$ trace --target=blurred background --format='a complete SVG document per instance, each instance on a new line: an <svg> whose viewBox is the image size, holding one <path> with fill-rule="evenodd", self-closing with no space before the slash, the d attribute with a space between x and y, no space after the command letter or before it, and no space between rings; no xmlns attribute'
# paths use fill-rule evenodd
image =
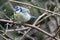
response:
<svg viewBox="0 0 60 40"><path fill-rule="evenodd" d="M19 5L23 7L28 8L30 10L30 13L31 15L36 17L36 20L39 16L42 16L39 20L37 21L36 26L37 26L45 31L55 36L55 37L60 38L60 0L0 0L0 19L11 20L11 21L14 21L13 19L14 19L14 16L13 15L14 15L14 12L13 9L16 5ZM6 23L6 22L0 22L0 40L51 40L51 39L54 40L54 39L48 36L49 36L44 34L45 34L33 28L24 36L25 32L27 32L28 31L29 27L24 27L23 25L14 25L14 24ZM28 4L31 4L37 7L34 7ZM27 5L23 3L27 3ZM49 11L46 11L46 10L49 10ZM18 28L20 28L19 30ZM51 11L51 12L48 12ZM21 27L18 27L21 26ZM47 13L45 14L45 13ZM55 14L55 13L57 13ZM15 30L15 29L17 29ZM18 30L16 31L16 30ZM20 3L19 3L20 2ZM43 8L43 9L42 9ZM54 12L54 13L53 13ZM42 16L43 15L43 16ZM13 16L13 17L12 16ZM34 20L35 21L35 20ZM24 37L23 37L24 36Z"/></svg>

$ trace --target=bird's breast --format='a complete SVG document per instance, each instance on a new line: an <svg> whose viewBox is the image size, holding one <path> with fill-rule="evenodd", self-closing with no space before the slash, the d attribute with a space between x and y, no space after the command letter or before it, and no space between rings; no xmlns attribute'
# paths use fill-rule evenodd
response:
<svg viewBox="0 0 60 40"><path fill-rule="evenodd" d="M26 22L30 20L31 16L30 14L26 13L23 14L21 13L17 14L13 14L16 16L14 18L22 22Z"/></svg>

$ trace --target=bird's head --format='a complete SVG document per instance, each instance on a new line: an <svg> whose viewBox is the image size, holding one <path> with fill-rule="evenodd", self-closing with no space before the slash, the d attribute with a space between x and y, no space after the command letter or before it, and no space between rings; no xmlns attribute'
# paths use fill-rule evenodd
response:
<svg viewBox="0 0 60 40"><path fill-rule="evenodd" d="M14 12L18 13L23 11L22 10L21 6L17 5L16 5L14 9Z"/></svg>

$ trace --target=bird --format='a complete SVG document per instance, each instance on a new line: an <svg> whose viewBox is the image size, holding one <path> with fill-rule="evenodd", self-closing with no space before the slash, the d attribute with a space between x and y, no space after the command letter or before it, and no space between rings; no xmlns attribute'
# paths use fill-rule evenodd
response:
<svg viewBox="0 0 60 40"><path fill-rule="evenodd" d="M14 7L14 13L15 11L14 15L14 19L16 19L16 20L21 22L22 24L26 23L29 24L33 24L36 19L36 17L31 15L30 12L31 11L27 8L17 5ZM19 30L17 33L19 36L21 34ZM22 25L20 25L16 28L22 27Z"/></svg>
<svg viewBox="0 0 60 40"><path fill-rule="evenodd" d="M22 22L22 23L26 22L24 23L32 24L36 18L36 17L31 15L30 12L31 11L27 8L17 5L14 7L14 13L15 11L14 15L14 19L15 19Z"/></svg>

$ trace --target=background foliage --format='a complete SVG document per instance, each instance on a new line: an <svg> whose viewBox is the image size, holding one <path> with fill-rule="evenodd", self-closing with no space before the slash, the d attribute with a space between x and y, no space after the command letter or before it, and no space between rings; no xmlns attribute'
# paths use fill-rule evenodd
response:
<svg viewBox="0 0 60 40"><path fill-rule="evenodd" d="M0 19L13 20L14 17L11 16L14 15L14 13L11 7L11 5L14 7L15 5L19 5L26 8L28 8L30 10L30 14L37 17L37 18L42 15L46 12L46 13L49 13L43 16L43 17L42 16L40 20L42 19L43 21L36 25L37 26L39 25L39 28L43 29L43 30L47 31L48 33L53 34L53 35L56 34L56 32L58 30L58 28L60 28L59 26L59 23L60 23L59 19L60 20L60 16L54 15L47 18L45 17L50 15L50 12L47 12L43 10L39 10L39 9L30 6L24 5L23 4L20 4L15 2L11 2L9 0L0 0ZM0 22L0 29L3 30L4 32L1 32L2 36L0 36L0 40L5 40L6 39L6 40L9 40L10 39L10 40L20 40L20 39L23 36L23 33L25 33L29 29L23 30L23 31L19 31L20 33L17 32L17 31L9 32L9 31L7 32L5 30L7 30L7 29L15 29L19 27L19 25L13 25L8 23L5 23L5 22ZM50 8L49 10L51 11L50 9L51 9L51 7L52 7L53 10L55 11L52 11L52 12L56 12L58 14L60 13L60 5L59 5L60 4L58 0L56 1L56 0L52 0L51 2L49 0L11 0L11 1L25 2L25 3L29 3L38 7L41 7L41 8L48 9L47 4L46 3L48 3L49 5L50 5L49 8ZM28 36L24 36L24 38L22 39L21 40L49 40L49 37L46 35L36 30L36 29L31 29L31 31L29 31L27 34ZM60 34L57 33L56 37L60 38L60 36L59 36ZM53 5L55 5L54 7L53 6L51 6L51 4L49 4L53 2ZM10 5L9 2L12 4ZM37 23L38 23L39 21ZM58 31L58 32L60 32ZM44 19L45 18L45 19ZM21 28L21 27L20 27ZM24 27L25 28L25 27ZM6 32L6 33L5 32ZM3 35L4 34L4 35Z"/></svg>

